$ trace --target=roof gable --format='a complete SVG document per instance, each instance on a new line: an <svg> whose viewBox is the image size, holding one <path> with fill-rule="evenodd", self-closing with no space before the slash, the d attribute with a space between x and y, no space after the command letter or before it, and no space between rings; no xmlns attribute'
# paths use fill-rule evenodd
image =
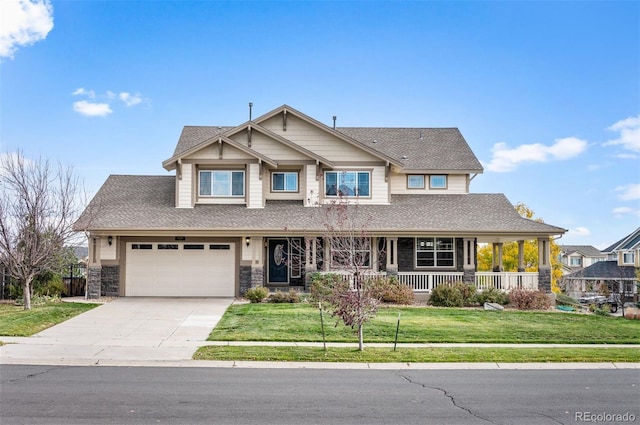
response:
<svg viewBox="0 0 640 425"><path fill-rule="evenodd" d="M603 250L603 252L608 253L614 253L612 252L631 250L640 247L640 227L630 234Z"/></svg>

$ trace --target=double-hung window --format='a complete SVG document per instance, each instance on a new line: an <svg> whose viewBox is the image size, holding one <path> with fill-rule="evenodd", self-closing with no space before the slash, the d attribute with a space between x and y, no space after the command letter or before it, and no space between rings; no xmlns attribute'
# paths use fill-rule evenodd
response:
<svg viewBox="0 0 640 425"><path fill-rule="evenodd" d="M635 260L635 257L634 252L624 252L623 255L623 264L634 264Z"/></svg>
<svg viewBox="0 0 640 425"><path fill-rule="evenodd" d="M370 196L370 171L327 171L325 174L325 196L332 196L355 197L355 196L366 197Z"/></svg>
<svg viewBox="0 0 640 425"><path fill-rule="evenodd" d="M416 238L416 267L455 267L455 253L454 238L448 237L429 237L425 238Z"/></svg>
<svg viewBox="0 0 640 425"><path fill-rule="evenodd" d="M298 172L272 172L272 192L298 192Z"/></svg>
<svg viewBox="0 0 640 425"><path fill-rule="evenodd" d="M224 197L240 197L244 196L244 171L216 170L218 171L199 171L199 196Z"/></svg>
<svg viewBox="0 0 640 425"><path fill-rule="evenodd" d="M570 266L573 267L581 267L582 265L582 258L580 257L570 257Z"/></svg>
<svg viewBox="0 0 640 425"><path fill-rule="evenodd" d="M365 268L371 267L371 239L367 237L353 237L345 236L343 237L336 237L331 239L331 265L332 269L342 269Z"/></svg>

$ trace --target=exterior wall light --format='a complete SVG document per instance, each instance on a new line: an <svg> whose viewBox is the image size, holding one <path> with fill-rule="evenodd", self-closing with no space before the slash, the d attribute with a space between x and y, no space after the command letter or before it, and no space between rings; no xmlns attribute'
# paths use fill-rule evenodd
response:
<svg viewBox="0 0 640 425"><path fill-rule="evenodd" d="M246 237L245 239L245 243L247 247L250 245L250 237Z"/></svg>
<svg viewBox="0 0 640 425"><path fill-rule="evenodd" d="M108 236L107 241L109 246L111 246L113 241L113 237L112 236Z"/></svg>

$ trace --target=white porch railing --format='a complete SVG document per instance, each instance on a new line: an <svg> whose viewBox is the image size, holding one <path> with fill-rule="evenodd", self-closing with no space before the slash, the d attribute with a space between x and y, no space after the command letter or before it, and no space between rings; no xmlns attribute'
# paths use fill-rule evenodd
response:
<svg viewBox="0 0 640 425"><path fill-rule="evenodd" d="M515 288L534 290L538 289L538 273L534 272L476 272L475 277L475 284L478 291L493 288L508 292ZM442 283L449 283L458 282L463 280L463 272L398 272L398 281L409 286L416 292L429 292Z"/></svg>
<svg viewBox="0 0 640 425"><path fill-rule="evenodd" d="M442 283L463 281L463 272L398 272L398 281L409 286L416 292L429 292Z"/></svg>

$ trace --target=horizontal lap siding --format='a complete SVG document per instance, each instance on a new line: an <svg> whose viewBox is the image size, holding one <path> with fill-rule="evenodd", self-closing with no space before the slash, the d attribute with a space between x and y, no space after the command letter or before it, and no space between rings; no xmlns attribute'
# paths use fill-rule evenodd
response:
<svg viewBox="0 0 640 425"><path fill-rule="evenodd" d="M448 185L447 189L429 189L428 174L425 178L425 189L407 189L407 174L402 174L392 173L390 177L391 194L424 194L431 193L435 194L450 193L460 194L467 193L467 174L456 174L448 175L447 181Z"/></svg>
<svg viewBox="0 0 640 425"><path fill-rule="evenodd" d="M286 131L283 131L283 121L281 114L260 124L270 130L331 161L375 161L380 159L330 134L325 131L306 122L290 114L287 115L287 122Z"/></svg>
<svg viewBox="0 0 640 425"><path fill-rule="evenodd" d="M193 194L192 186L193 178L193 164L182 164L182 178L177 180L177 207L182 208L190 208L193 206L193 202L192 198Z"/></svg>
<svg viewBox="0 0 640 425"><path fill-rule="evenodd" d="M252 149L266 156L271 159L278 161L287 160L308 160L309 157L291 148L284 144L256 131L252 131L252 138L251 149ZM232 138L246 147L248 144L246 132L245 134L235 136Z"/></svg>
<svg viewBox="0 0 640 425"><path fill-rule="evenodd" d="M264 179L261 180L259 171L260 167L258 164L249 164L248 169L248 189L247 187L248 195L248 208L262 208L264 204L263 199L262 186L263 188ZM268 182L264 185L267 186Z"/></svg>

